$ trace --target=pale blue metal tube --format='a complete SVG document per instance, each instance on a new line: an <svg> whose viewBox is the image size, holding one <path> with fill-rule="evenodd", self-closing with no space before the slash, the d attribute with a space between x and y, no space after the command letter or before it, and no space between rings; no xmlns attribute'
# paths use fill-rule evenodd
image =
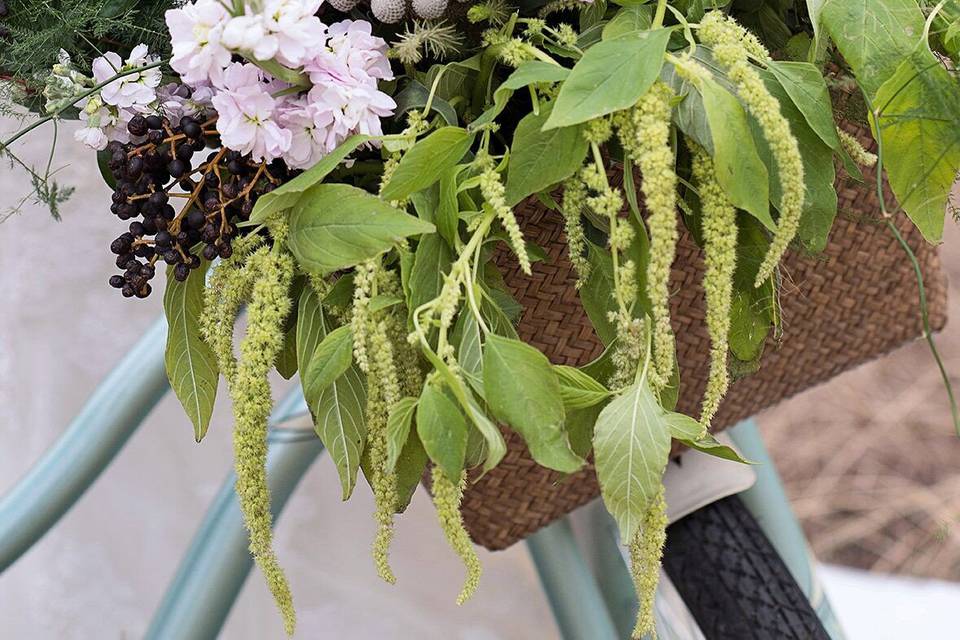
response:
<svg viewBox="0 0 960 640"><path fill-rule="evenodd" d="M618 640L618 634L592 574L580 553L568 521L561 519L542 529L527 539L527 544L563 639L568 640Z"/></svg>
<svg viewBox="0 0 960 640"><path fill-rule="evenodd" d="M12 564L51 528L81 496L107 466L169 388L164 367L164 349L167 327L162 317L154 323L134 347L102 382L63 435L0 502L0 573Z"/></svg>
<svg viewBox="0 0 960 640"><path fill-rule="evenodd" d="M629 638L634 628L638 609L638 603L634 585L620 545L616 523L604 508L595 503L586 507L586 515L585 522L589 541L584 544L591 569L611 618L620 638Z"/></svg>
<svg viewBox="0 0 960 640"><path fill-rule="evenodd" d="M149 640L211 640L217 637L252 567L252 561L248 549L248 539L234 491L235 476L231 473L224 482L170 584L145 636ZM271 510L276 520L296 486L323 448L319 439L311 430L275 429L269 435L268 478L271 495ZM298 386L276 409L274 423L281 422L307 410Z"/></svg>

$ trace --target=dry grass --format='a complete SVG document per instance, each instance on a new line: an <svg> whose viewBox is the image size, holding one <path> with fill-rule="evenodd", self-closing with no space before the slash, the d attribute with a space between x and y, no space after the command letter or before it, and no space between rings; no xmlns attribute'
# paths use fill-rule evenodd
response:
<svg viewBox="0 0 960 640"><path fill-rule="evenodd" d="M939 374L924 342L917 342L765 412L759 420L793 503L819 559L874 570L960 580L960 441L953 431L947 399ZM948 222L947 237L941 254L950 277L950 316L952 320L937 342L954 385L960 385L960 253L955 249L960 241L960 230Z"/></svg>

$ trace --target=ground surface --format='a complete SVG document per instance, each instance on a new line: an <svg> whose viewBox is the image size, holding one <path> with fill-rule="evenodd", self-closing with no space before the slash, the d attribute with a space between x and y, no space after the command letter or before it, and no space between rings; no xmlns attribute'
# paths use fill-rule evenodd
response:
<svg viewBox="0 0 960 640"><path fill-rule="evenodd" d="M952 430L948 400L941 379L925 342L919 341L764 412L759 421L786 484L794 506L820 560L880 571L960 580L960 441ZM948 222L941 254L950 279L950 323L937 340L945 364L956 386L960 378L960 229Z"/></svg>

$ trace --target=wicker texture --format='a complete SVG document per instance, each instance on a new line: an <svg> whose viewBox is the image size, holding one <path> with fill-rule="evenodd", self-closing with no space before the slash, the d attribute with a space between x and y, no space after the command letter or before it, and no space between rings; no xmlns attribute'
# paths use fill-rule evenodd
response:
<svg viewBox="0 0 960 640"><path fill-rule="evenodd" d="M814 257L791 252L784 262L781 298L784 335L781 345L768 341L758 373L734 382L714 421L714 430L722 429L855 366L890 351L922 334L916 281L909 262L890 231L877 220L878 205L875 182L855 183L841 174L836 183L840 210L825 253ZM521 274L514 259L505 251L498 260L507 284L525 308L518 330L521 339L541 349L555 364L584 365L603 351L577 296L559 215L544 208L534 197L521 204L516 211L527 238L545 249L550 258L535 264L532 278ZM491 550L504 549L599 495L599 488L592 464L567 478L534 464L518 435L506 429L508 453L499 466L468 487L461 510L473 540ZM682 234L671 282L671 307L681 373L679 410L696 417L709 369L709 340L704 322L701 251L686 234ZM946 282L935 247L928 245L903 215L896 223L916 253L924 273L932 326L939 330L946 322ZM846 123L844 127L869 148L873 142L866 128ZM888 203L894 203L888 189Z"/></svg>

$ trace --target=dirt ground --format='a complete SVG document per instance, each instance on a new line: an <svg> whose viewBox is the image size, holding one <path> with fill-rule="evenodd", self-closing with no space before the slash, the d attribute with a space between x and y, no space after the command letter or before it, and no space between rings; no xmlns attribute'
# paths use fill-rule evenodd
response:
<svg viewBox="0 0 960 640"><path fill-rule="evenodd" d="M960 580L960 440L953 431L947 394L925 341L918 341L790 400L760 415L759 421L797 512L820 560L881 571ZM960 250L960 229L948 219L941 255L950 280L950 322L936 340L953 385L960 385Z"/></svg>

